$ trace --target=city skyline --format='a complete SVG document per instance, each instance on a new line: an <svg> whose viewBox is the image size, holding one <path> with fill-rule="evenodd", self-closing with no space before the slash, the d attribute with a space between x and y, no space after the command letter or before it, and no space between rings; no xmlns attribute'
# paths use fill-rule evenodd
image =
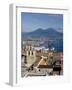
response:
<svg viewBox="0 0 72 90"><path fill-rule="evenodd" d="M37 13L30 13L22 12L21 15L21 26L22 32L30 32L35 30L39 28L45 29L48 28L53 28L60 32L63 32L63 15L61 14L51 14Z"/></svg>

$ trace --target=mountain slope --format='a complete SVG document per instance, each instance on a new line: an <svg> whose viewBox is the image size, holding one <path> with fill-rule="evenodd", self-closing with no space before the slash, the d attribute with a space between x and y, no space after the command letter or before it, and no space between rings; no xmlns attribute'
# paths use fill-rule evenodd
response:
<svg viewBox="0 0 72 90"><path fill-rule="evenodd" d="M47 38L58 38L62 37L63 34L59 32L58 33L55 29L51 28L48 28L44 30L40 28L36 30L35 31L26 33L22 32L22 37L26 37L25 38L27 37L38 38L44 37Z"/></svg>

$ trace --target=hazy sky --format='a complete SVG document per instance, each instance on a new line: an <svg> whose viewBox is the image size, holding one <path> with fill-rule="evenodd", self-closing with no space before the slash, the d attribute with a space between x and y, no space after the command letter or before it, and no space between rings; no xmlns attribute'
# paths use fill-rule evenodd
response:
<svg viewBox="0 0 72 90"><path fill-rule="evenodd" d="M30 32L35 30L39 28L47 29L48 28L53 28L59 31L62 31L63 29L63 15L61 14L45 14L41 13L43 14L37 13L30 13L22 12L21 15L21 26L22 32Z"/></svg>

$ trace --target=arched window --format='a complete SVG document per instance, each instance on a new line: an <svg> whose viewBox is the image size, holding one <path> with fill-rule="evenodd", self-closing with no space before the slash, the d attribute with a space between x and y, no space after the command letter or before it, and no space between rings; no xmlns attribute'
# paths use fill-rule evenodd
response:
<svg viewBox="0 0 72 90"><path fill-rule="evenodd" d="M24 63L27 64L27 57L25 55L25 58Z"/></svg>
<svg viewBox="0 0 72 90"><path fill-rule="evenodd" d="M30 55L30 51L29 50L28 55Z"/></svg>
<svg viewBox="0 0 72 90"><path fill-rule="evenodd" d="M33 56L33 52L32 50L32 54Z"/></svg>

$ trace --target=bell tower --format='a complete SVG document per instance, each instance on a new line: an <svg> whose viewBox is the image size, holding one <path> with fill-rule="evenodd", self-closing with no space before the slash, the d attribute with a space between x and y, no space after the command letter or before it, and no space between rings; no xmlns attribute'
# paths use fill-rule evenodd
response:
<svg viewBox="0 0 72 90"><path fill-rule="evenodd" d="M28 65L32 65L36 60L36 51L34 50L33 49L31 46L28 48L26 55L27 53L27 63Z"/></svg>

